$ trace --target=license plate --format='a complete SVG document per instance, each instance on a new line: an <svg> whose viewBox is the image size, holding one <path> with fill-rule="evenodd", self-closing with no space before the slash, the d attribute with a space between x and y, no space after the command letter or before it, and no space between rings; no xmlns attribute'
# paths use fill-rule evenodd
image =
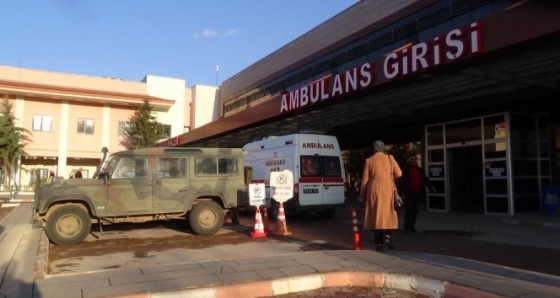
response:
<svg viewBox="0 0 560 298"><path fill-rule="evenodd" d="M311 189L303 189L303 193L306 194L308 194L319 193L319 189L315 188Z"/></svg>

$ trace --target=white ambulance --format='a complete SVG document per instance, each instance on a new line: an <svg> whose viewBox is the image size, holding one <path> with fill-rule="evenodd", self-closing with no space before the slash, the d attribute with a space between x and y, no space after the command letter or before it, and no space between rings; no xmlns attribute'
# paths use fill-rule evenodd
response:
<svg viewBox="0 0 560 298"><path fill-rule="evenodd" d="M333 216L337 208L342 207L345 202L345 172L340 147L335 136L312 134L294 134L282 136L274 136L250 143L243 147L244 155L244 166L252 169L252 183L264 183L266 187L266 201L271 210L271 217L275 218L277 214L277 202L270 199L270 172L289 170L293 172L294 184L294 197L284 203L284 208L287 212L291 210L311 210L318 211L321 216L327 218Z"/></svg>

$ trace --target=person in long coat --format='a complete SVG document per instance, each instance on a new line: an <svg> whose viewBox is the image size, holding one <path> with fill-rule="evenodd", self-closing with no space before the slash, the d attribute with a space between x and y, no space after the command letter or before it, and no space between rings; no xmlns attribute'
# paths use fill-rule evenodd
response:
<svg viewBox="0 0 560 298"><path fill-rule="evenodd" d="M398 229L398 217L393 204L393 180L402 176L402 172L394 157L385 153L385 146L382 141L378 140L374 142L374 154L365 161L362 177L360 191L360 202L365 203L364 230L373 230L375 244L378 251L382 251L384 241L390 250L395 249L391 237L392 231Z"/></svg>

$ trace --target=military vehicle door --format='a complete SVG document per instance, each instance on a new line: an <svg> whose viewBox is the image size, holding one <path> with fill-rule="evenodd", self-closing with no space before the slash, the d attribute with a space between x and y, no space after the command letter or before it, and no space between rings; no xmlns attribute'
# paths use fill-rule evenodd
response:
<svg viewBox="0 0 560 298"><path fill-rule="evenodd" d="M158 211L165 212L181 211L185 210L184 203L190 192L189 176L187 172L188 166L188 158L185 156L175 156L171 157L165 156L166 157L161 156L156 159L156 174L154 186L154 209Z"/></svg>
<svg viewBox="0 0 560 298"><path fill-rule="evenodd" d="M152 176L150 164L148 157L142 156L121 156L117 162L112 174L110 186L108 188L108 208L107 212L110 214L140 214L147 211L151 212L153 208L152 185Z"/></svg>

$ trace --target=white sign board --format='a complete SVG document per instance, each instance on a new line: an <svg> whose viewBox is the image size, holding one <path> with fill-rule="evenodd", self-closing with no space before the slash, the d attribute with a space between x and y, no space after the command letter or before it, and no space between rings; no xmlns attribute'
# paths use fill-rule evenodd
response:
<svg viewBox="0 0 560 298"><path fill-rule="evenodd" d="M266 194L265 189L265 184L263 183L259 183L257 184L249 184L249 204L252 206L260 206L265 204L265 198Z"/></svg>
<svg viewBox="0 0 560 298"><path fill-rule="evenodd" d="M282 203L293 197L294 188L293 179L293 174L290 170L285 170L281 172L271 172L270 181L270 187L271 197L277 201Z"/></svg>

